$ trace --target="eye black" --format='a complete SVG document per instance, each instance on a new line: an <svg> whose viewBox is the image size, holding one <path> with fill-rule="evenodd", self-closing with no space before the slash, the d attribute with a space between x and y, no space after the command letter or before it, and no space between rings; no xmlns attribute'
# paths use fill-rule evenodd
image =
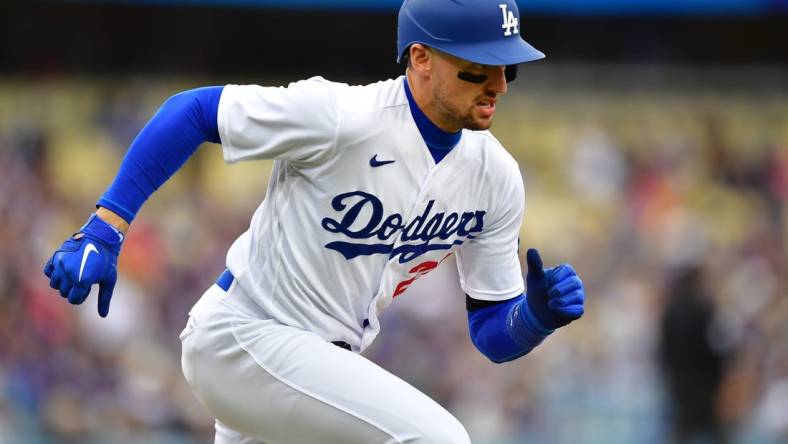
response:
<svg viewBox="0 0 788 444"><path fill-rule="evenodd" d="M465 71L461 71L456 75L460 79L472 83L479 84L483 83L488 80L488 76L483 74L475 74Z"/></svg>

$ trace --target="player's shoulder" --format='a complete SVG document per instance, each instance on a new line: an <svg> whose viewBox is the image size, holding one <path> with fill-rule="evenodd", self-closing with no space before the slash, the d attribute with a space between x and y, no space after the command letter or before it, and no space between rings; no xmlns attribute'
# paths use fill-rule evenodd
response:
<svg viewBox="0 0 788 444"><path fill-rule="evenodd" d="M318 76L290 82L286 84L273 85L253 84L227 84L223 89L220 104L221 109L223 104L226 107L232 104L254 105L258 107L277 106L286 103L298 106L325 107L330 108L336 100L337 92L343 85Z"/></svg>
<svg viewBox="0 0 788 444"><path fill-rule="evenodd" d="M506 174L507 175L520 175L520 171L518 162L496 137L488 130L478 131L468 130L464 130L463 138L467 138L467 155L479 162L484 169L491 174L496 175Z"/></svg>
<svg viewBox="0 0 788 444"><path fill-rule="evenodd" d="M311 94L317 96L323 95L334 96L347 85L337 82L333 82L321 76L316 76L291 82L286 85L286 89L295 92L303 94Z"/></svg>
<svg viewBox="0 0 788 444"><path fill-rule="evenodd" d="M367 84L351 84L329 80L320 75L288 84L288 88L293 88L328 93L335 97L340 108L354 111L382 109L394 106L407 105L407 99L404 93L402 77L393 79L383 80Z"/></svg>
<svg viewBox="0 0 788 444"><path fill-rule="evenodd" d="M473 165L481 174L482 189L487 189L490 197L499 203L495 206L503 214L507 213L512 206L517 207L518 203L524 201L525 191L524 176L517 161L496 137L489 131L476 131L464 130L463 138L467 137L469 143L463 151L467 165Z"/></svg>
<svg viewBox="0 0 788 444"><path fill-rule="evenodd" d="M354 109L365 108L368 110L379 109L383 109L395 106L407 106L407 99L404 93L402 76L401 78L383 80L368 84L350 85L345 85L343 92L340 97L340 102Z"/></svg>

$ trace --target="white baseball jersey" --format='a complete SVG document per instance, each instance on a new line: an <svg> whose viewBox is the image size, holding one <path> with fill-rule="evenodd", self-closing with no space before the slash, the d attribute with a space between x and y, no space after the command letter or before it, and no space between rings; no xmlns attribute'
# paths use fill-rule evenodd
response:
<svg viewBox="0 0 788 444"><path fill-rule="evenodd" d="M523 293L524 287L518 255L518 237L524 210L524 187L517 163L488 131L464 131L458 145L436 165L412 117L404 87L404 77L363 86L349 86L317 77L281 87L227 85L219 102L218 123L225 161L230 163L245 160L274 158L275 162L266 197L253 216L249 229L234 242L227 255L227 265L239 284L264 314L291 326L314 332L329 341L345 341L357 352L367 347L379 332L378 314L414 281L439 265L448 256L455 252L463 290L477 300L505 300Z"/></svg>

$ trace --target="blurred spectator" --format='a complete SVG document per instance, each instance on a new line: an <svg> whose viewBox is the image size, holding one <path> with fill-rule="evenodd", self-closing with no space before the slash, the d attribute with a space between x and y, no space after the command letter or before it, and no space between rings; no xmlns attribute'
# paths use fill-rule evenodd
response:
<svg viewBox="0 0 788 444"><path fill-rule="evenodd" d="M715 350L710 339L714 314L714 306L704 287L702 271L699 267L688 267L679 271L675 280L666 290L667 303L661 319L660 328L659 358L670 397L669 403L673 421L673 444L723 444L728 442L716 409L719 391L725 369L726 356L719 350Z"/></svg>

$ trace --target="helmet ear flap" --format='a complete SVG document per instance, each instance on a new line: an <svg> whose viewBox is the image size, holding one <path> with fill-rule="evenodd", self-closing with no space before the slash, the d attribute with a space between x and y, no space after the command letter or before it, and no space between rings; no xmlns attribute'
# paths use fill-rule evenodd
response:
<svg viewBox="0 0 788 444"><path fill-rule="evenodd" d="M507 65L504 72L507 83L514 81L516 79L518 71L518 66L520 65Z"/></svg>

